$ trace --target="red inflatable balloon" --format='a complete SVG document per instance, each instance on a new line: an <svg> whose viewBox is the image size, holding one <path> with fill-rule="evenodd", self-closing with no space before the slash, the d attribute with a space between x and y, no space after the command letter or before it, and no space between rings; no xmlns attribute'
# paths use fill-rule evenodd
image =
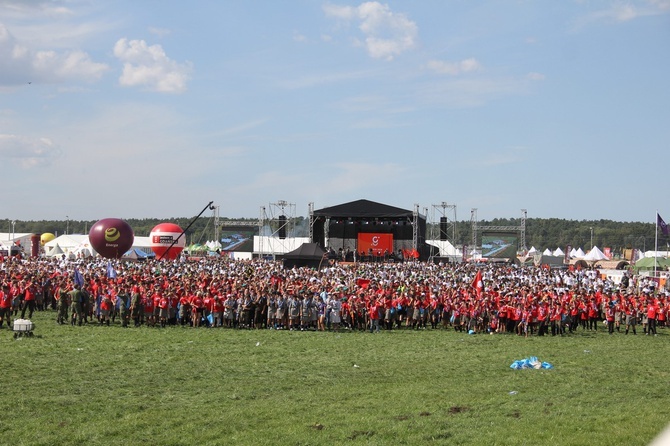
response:
<svg viewBox="0 0 670 446"><path fill-rule="evenodd" d="M178 225L171 223L161 223L153 228L150 234L150 242L152 251L155 253L158 259L167 259L172 260L176 259L185 247L185 236L182 235L183 230Z"/></svg>
<svg viewBox="0 0 670 446"><path fill-rule="evenodd" d="M132 247L134 240L134 232L128 223L120 219L114 218L105 218L95 223L91 228L89 232L89 240L92 246L97 253L106 258L120 258Z"/></svg>

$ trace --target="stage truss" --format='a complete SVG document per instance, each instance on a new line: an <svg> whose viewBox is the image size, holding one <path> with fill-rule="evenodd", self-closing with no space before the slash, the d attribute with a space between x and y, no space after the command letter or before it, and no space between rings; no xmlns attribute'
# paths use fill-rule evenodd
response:
<svg viewBox="0 0 670 446"><path fill-rule="evenodd" d="M258 224L259 228L259 253L262 257L265 254L273 254L276 252L287 252L291 250L292 246L289 239L295 236L296 205L283 200L279 200L274 203L270 203L268 207L261 206L260 211L260 215ZM267 234L272 240L272 246L265 246L265 237Z"/></svg>

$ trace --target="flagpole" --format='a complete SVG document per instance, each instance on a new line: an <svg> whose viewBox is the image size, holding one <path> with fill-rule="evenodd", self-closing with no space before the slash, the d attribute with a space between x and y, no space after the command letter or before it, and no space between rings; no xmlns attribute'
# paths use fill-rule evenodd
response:
<svg viewBox="0 0 670 446"><path fill-rule="evenodd" d="M654 279L656 278L657 270L657 261L658 241L658 230L659 214L657 209L656 213L657 213L656 219L655 234L655 240L654 261Z"/></svg>

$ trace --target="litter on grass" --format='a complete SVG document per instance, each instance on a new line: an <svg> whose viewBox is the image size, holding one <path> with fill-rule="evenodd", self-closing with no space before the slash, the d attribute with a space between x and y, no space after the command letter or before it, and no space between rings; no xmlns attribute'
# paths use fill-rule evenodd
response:
<svg viewBox="0 0 670 446"><path fill-rule="evenodd" d="M520 360L514 361L509 367L516 370L527 369L552 369L553 365L547 362L543 362L539 361L537 357L533 356Z"/></svg>

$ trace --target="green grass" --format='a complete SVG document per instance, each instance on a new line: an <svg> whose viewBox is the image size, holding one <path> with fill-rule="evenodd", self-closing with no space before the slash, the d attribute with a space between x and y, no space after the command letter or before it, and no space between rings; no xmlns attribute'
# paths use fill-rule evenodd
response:
<svg viewBox="0 0 670 446"><path fill-rule="evenodd" d="M55 325L55 312L35 314L35 337L15 340L10 329L0 330L0 354L3 359L0 438L13 444L184 444L324 445L341 444L458 444L505 445L540 444L582 445L647 444L670 420L667 394L670 329L654 337L586 332L566 337L522 338L510 335L470 335L446 331L395 331L378 333L317 333L176 328L71 327ZM554 365L554 370L511 370L511 362L533 355Z"/></svg>

